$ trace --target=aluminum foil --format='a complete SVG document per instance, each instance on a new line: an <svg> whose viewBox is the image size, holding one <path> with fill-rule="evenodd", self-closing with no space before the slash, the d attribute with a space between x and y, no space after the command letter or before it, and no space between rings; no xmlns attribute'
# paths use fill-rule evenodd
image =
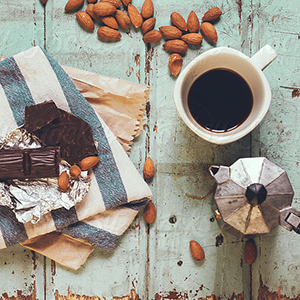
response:
<svg viewBox="0 0 300 300"><path fill-rule="evenodd" d="M58 182L57 178L44 178L31 180L10 180L6 182L0 182L0 205L10 207L14 212L19 222L24 223L31 221L33 223L37 223L43 215L55 209L62 208L69 209L84 198L88 192L91 182L90 178L87 171L83 171L78 179L70 179L70 188L65 192L61 191L58 186ZM16 149L37 148L42 147L41 143L37 137L27 132L24 128L20 127L7 135L3 137L0 137L0 151L4 149ZM65 161L60 161L60 173L64 171L69 172L70 165Z"/></svg>

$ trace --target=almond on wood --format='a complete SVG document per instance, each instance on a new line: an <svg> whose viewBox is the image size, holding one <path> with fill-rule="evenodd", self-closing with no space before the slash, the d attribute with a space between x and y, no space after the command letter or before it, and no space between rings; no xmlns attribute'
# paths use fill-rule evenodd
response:
<svg viewBox="0 0 300 300"><path fill-rule="evenodd" d="M141 29L143 34L145 34L150 31L154 28L156 22L156 18L150 18L144 21L142 26Z"/></svg>
<svg viewBox="0 0 300 300"><path fill-rule="evenodd" d="M172 53L170 56L169 61L169 66L170 72L171 72L173 76L177 76L180 72L182 67L183 60L180 54L176 53Z"/></svg>
<svg viewBox="0 0 300 300"><path fill-rule="evenodd" d="M199 243L194 240L191 240L190 243L190 251L193 258L198 261L201 261L205 259L205 254L203 249Z"/></svg>
<svg viewBox="0 0 300 300"><path fill-rule="evenodd" d="M116 11L117 10L116 7L111 4L107 2L99 2L95 4L94 3L94 7L93 12L99 17L108 16L114 14Z"/></svg>
<svg viewBox="0 0 300 300"><path fill-rule="evenodd" d="M100 2L107 2L111 4L117 8L118 8L122 5L121 1L117 0L100 0Z"/></svg>
<svg viewBox="0 0 300 300"><path fill-rule="evenodd" d="M116 20L113 16L106 16L104 17L100 17L100 20L107 26L114 29L118 30L119 26Z"/></svg>
<svg viewBox="0 0 300 300"><path fill-rule="evenodd" d="M197 33L189 33L184 35L180 38L188 44L198 46L196 45L200 45L202 43L203 37L201 34Z"/></svg>
<svg viewBox="0 0 300 300"><path fill-rule="evenodd" d="M153 177L155 172L154 164L151 158L149 156L145 161L143 169L143 174L145 179L149 179Z"/></svg>
<svg viewBox="0 0 300 300"><path fill-rule="evenodd" d="M257 257L257 251L256 246L253 239L250 239L246 241L244 250L244 254L245 262L248 264L250 264L254 263Z"/></svg>
<svg viewBox="0 0 300 300"><path fill-rule="evenodd" d="M204 22L213 22L217 20L222 14L221 8L220 10L218 7L214 7L209 10L203 15L202 20Z"/></svg>
<svg viewBox="0 0 300 300"><path fill-rule="evenodd" d="M216 43L218 39L218 36L215 28L212 24L208 22L203 22L205 23L202 23L200 28L201 32L206 39L214 43Z"/></svg>
<svg viewBox="0 0 300 300"><path fill-rule="evenodd" d="M163 44L163 48L167 51L173 53L185 54L187 51L187 45L184 41L177 39L173 40L170 40Z"/></svg>
<svg viewBox="0 0 300 300"><path fill-rule="evenodd" d="M141 27L143 23L143 19L142 16L135 6L130 3L128 5L128 11L129 17L133 26L137 28Z"/></svg>
<svg viewBox="0 0 300 300"><path fill-rule="evenodd" d="M152 0L145 0L142 6L141 13L141 14L144 19L147 19L153 17L154 11L154 6Z"/></svg>
<svg viewBox="0 0 300 300"><path fill-rule="evenodd" d="M171 15L171 21L175 27L176 26L179 29L183 31L187 31L187 24L183 17L178 13L177 12L173 12Z"/></svg>
<svg viewBox="0 0 300 300"><path fill-rule="evenodd" d="M93 10L94 8L94 4L88 4L86 8L86 12L91 18L95 20L99 20L101 18L99 17L95 14Z"/></svg>
<svg viewBox="0 0 300 300"><path fill-rule="evenodd" d="M191 11L188 17L187 22L188 31L191 33L196 33L198 32L200 27L200 23L198 18L195 12L193 11Z"/></svg>
<svg viewBox="0 0 300 300"><path fill-rule="evenodd" d="M115 14L115 18L117 21L120 27L121 27L125 29L129 28L131 24L131 22L129 16L124 12L120 10L117 10Z"/></svg>
<svg viewBox="0 0 300 300"><path fill-rule="evenodd" d="M81 11L76 13L76 18L79 24L84 28L89 31L93 31L94 29L94 23L90 15L83 11Z"/></svg>
<svg viewBox="0 0 300 300"><path fill-rule="evenodd" d="M143 216L146 223L151 224L155 221L156 217L156 209L154 204L152 200L149 200L149 201L146 206L144 210Z"/></svg>
<svg viewBox="0 0 300 300"><path fill-rule="evenodd" d="M144 42L149 43L155 43L159 42L162 38L162 35L160 31L156 30L152 30L148 32L144 35L143 40Z"/></svg>
<svg viewBox="0 0 300 300"><path fill-rule="evenodd" d="M85 0L69 0L65 6L65 12L70 12L78 10L82 5L83 7L84 1Z"/></svg>
<svg viewBox="0 0 300 300"><path fill-rule="evenodd" d="M160 26L159 29L164 37L168 39L180 39L182 35L182 31L177 28L178 27L172 26Z"/></svg>

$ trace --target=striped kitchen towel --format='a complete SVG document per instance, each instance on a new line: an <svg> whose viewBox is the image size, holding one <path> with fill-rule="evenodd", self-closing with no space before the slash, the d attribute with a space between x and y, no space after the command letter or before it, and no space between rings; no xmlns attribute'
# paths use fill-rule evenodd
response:
<svg viewBox="0 0 300 300"><path fill-rule="evenodd" d="M26 51L5 59L0 64L0 136L5 135L24 124L24 118L25 106L44 102L52 99L59 108L70 112L89 123L93 131L94 138L98 143L98 152L101 162L95 167L91 176L92 183L88 194L84 199L69 210L62 208L54 210L47 214L35 225L30 222L23 224L18 222L13 212L7 206L0 206L0 248L5 248L37 236L54 231L59 231L76 238L83 239L94 245L110 251L117 245L118 240L131 223L141 208L143 208L151 195L151 191L115 137L106 125L76 88L66 73L55 60L39 47L34 47Z"/></svg>

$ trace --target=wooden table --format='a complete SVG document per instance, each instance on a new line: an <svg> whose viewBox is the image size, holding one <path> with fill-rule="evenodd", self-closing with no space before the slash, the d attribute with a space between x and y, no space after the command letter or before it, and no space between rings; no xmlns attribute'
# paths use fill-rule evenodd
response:
<svg viewBox="0 0 300 300"><path fill-rule="evenodd" d="M182 1L174 0L154 1L155 7L156 27L170 24L170 14L176 10L186 18L192 9L201 17L205 11L214 6L220 7L224 13L216 26L219 37L217 46L229 46L251 56L265 44L269 44L276 50L278 57L264 72L271 86L273 97L271 108L261 125L240 141L224 146L209 144L192 133L178 116L172 97L175 80L168 70L169 54L162 49L163 41L155 45L144 45L140 30L121 31L122 39L118 42L101 42L95 33L88 33L79 26L75 19L75 14L64 14L65 1L49 0L45 7L37 0L9 1L1 0L0 5L1 43L0 53L7 57L36 45L44 47L59 63L83 69L150 85L152 92L147 108L147 118L142 135L136 139L130 157L141 173L145 157L150 155L154 161L157 172L150 185L154 194L153 199L157 209L157 220L148 229L141 216L137 218L121 240L116 250L110 254L96 248L84 266L77 271L72 271L40 255L23 248L19 245L0 251L1 288L0 293L4 299L108 299L117 296L125 296L133 289L144 299L300 299L300 236L279 227L269 234L255 238L259 256L251 267L244 262L243 253L245 241L220 230L211 209L211 202L215 185L207 169L212 164L229 165L240 157L265 156L286 170L295 191L294 206L299 209L300 186L299 182L300 174L299 114L300 104L300 28L299 24L300 8L298 0L248 0ZM189 251L190 239L196 239L204 248L206 255L205 261L198 263L193 260ZM201 47L190 47L184 58L183 67L201 53L214 47L204 40ZM143 0L132 0L140 10Z"/></svg>

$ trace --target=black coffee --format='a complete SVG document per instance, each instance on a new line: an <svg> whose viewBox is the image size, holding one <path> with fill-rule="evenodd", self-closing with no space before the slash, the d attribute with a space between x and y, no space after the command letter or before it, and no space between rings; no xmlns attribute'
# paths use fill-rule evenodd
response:
<svg viewBox="0 0 300 300"><path fill-rule="evenodd" d="M191 114L197 123L208 130L216 132L222 132L229 131L237 127L244 122L252 110L253 102L253 96L250 88L245 80L241 76L236 73L226 69L213 69L203 74L195 80L190 89L188 95L188 106Z"/></svg>

